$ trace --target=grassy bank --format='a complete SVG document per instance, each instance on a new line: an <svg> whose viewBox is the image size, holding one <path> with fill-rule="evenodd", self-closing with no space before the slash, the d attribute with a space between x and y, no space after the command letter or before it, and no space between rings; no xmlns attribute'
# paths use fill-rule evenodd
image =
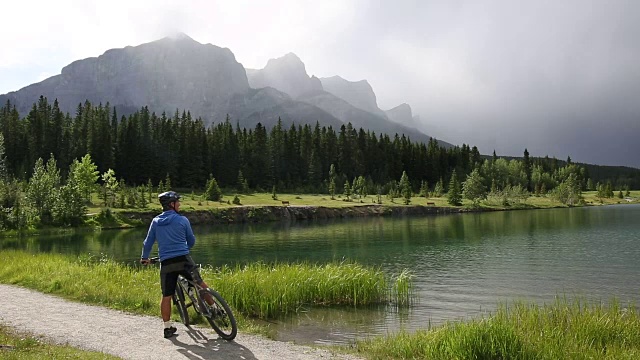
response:
<svg viewBox="0 0 640 360"><path fill-rule="evenodd" d="M634 306L625 308L616 303L609 306L598 304L591 305L578 301L572 302L562 299L551 305L540 306L520 303L509 307L501 307L492 317L463 323L451 323L429 330L421 330L411 334L404 332L389 336L360 341L357 345L357 350L372 359L549 359L640 359L640 315Z"/></svg>
<svg viewBox="0 0 640 360"><path fill-rule="evenodd" d="M411 299L411 290L409 277L404 273L392 280L394 285L390 286L384 274L379 270L365 267L355 263L334 263L323 265L313 265L308 263L271 265L262 263L255 263L244 267L226 268L212 272L204 271L213 278L216 289L227 296L227 300L244 313L262 318L269 318L285 313L297 312L301 308L313 305L338 305L363 306L391 301L402 304L408 303Z"/></svg>
<svg viewBox="0 0 640 360"><path fill-rule="evenodd" d="M297 311L301 307L317 305L345 305L354 306L385 302L392 300L404 303L409 302L411 293L410 281L406 275L400 276L395 280L396 285L390 284L380 270L349 263L320 265L304 264L255 264L241 268L203 269L202 274L205 281L218 290L240 314L267 318ZM0 282L19 285L74 300L141 314L159 315L158 301L160 296L158 268L131 268L107 259L84 257L78 259L56 254L40 254L34 255L17 251L1 251L0 256Z"/></svg>
<svg viewBox="0 0 640 360"><path fill-rule="evenodd" d="M102 353L82 350L68 346L52 344L39 338L24 334L19 333L14 330L0 324L0 358L10 360L16 359L25 360L31 359L35 360L46 359L119 359L116 357Z"/></svg>

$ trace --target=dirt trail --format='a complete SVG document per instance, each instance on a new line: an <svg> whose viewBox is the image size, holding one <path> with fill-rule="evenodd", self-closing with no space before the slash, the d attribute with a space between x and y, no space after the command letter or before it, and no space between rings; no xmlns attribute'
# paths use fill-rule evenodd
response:
<svg viewBox="0 0 640 360"><path fill-rule="evenodd" d="M177 323L178 335L170 339L163 339L161 321L159 317L142 316L129 314L119 311L68 301L61 298L14 286L0 284L0 322L13 327L19 330L46 337L56 343L67 344L75 347L107 353L126 359L266 359L290 360L297 359L358 359L352 356L336 354L331 351L269 340L259 336L247 335L240 333L233 343L218 338L213 330L200 327L189 328Z"/></svg>

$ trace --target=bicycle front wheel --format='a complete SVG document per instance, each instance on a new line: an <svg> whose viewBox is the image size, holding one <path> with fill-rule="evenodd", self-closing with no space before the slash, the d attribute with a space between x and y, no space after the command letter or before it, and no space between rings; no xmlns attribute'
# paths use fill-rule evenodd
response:
<svg viewBox="0 0 640 360"><path fill-rule="evenodd" d="M229 306L219 293L211 289L203 289L201 295L203 306L206 308L200 313L202 313L219 336L225 340L230 341L236 337L237 333L237 325L236 320ZM208 294L213 299L213 304L209 305L206 300Z"/></svg>

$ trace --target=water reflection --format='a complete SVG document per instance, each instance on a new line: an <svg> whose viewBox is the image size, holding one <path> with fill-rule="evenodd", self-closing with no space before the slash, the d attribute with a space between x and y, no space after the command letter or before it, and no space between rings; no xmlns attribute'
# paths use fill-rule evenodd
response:
<svg viewBox="0 0 640 360"><path fill-rule="evenodd" d="M419 301L410 308L398 310L387 306L364 309L311 309L299 315L279 320L270 325L279 339L301 342L344 342L371 334L383 334L405 328L410 330L439 324L448 320L466 319L494 310L499 302L518 300L549 302L557 295L577 296L606 301L615 296L622 301L640 301L640 222L640 205L625 205L591 208L559 209L395 218L372 218L284 224L253 224L195 227L197 242L193 252L196 261L215 266L242 264L257 261L307 261L321 263L346 259L381 267L387 274L397 274L408 268L415 274L415 284ZM93 233L76 233L0 240L0 249L21 249L38 252L107 254L119 261L130 264L138 259L146 229L116 230Z"/></svg>

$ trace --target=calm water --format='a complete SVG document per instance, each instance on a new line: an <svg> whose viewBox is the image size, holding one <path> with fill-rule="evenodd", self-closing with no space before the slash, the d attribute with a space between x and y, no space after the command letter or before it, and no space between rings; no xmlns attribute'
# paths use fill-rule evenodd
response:
<svg viewBox="0 0 640 360"><path fill-rule="evenodd" d="M371 334L383 334L403 328L410 329L424 328L449 320L468 319L495 310L498 303L525 300L539 303L552 302L556 295L606 301L615 297L625 303L631 301L640 302L640 204L602 207L521 211L401 218L375 218L317 223L242 225L195 227L197 243L193 252L196 261L216 266L257 261L289 261L306 260L322 263L334 260L347 259L381 267L387 274L396 274L406 268L414 272L418 302L406 310L382 306L372 309L311 309L293 317L274 322L271 326L278 339L307 343L336 343ZM84 253L105 254L125 263L135 263L139 256L146 229L0 240L0 248L18 248L36 252Z"/></svg>

